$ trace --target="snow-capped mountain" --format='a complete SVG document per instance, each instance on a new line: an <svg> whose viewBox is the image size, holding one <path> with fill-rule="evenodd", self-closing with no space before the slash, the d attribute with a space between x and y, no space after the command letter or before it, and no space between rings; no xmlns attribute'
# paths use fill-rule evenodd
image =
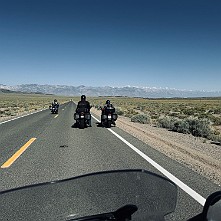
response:
<svg viewBox="0 0 221 221"><path fill-rule="evenodd" d="M189 97L214 97L221 96L221 91L214 91L208 92L210 91L187 90L183 90L167 88L145 87L128 86L120 87L112 87L108 86L100 87L85 86L83 85L77 86L55 85L48 85L30 84L26 84L11 86L0 84L0 88L10 90L16 91L37 93L52 94L70 96L79 96L82 94L89 96L124 96L133 97L156 98L165 98L182 97L180 98Z"/></svg>

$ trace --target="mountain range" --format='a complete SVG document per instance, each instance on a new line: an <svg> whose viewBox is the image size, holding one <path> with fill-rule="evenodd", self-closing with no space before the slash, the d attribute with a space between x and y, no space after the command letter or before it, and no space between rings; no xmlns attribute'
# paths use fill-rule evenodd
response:
<svg viewBox="0 0 221 221"><path fill-rule="evenodd" d="M171 98L178 97L182 98L193 97L216 97L221 96L221 91L210 91L188 90L184 90L167 88L145 87L130 86L118 87L113 87L109 86L99 87L86 86L82 85L78 86L56 85L51 85L29 84L23 84L19 85L11 86L0 84L0 89L10 90L13 91L18 91L28 93L36 93L51 94L69 96L79 96L83 94L87 96L122 96L133 97L156 98Z"/></svg>

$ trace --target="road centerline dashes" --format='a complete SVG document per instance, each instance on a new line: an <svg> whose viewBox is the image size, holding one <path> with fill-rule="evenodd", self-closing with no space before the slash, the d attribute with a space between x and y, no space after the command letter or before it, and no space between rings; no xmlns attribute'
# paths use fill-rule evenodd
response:
<svg viewBox="0 0 221 221"><path fill-rule="evenodd" d="M2 170L3 168L7 168L9 167L22 155L25 151L37 138L32 138L24 145L10 158L1 166Z"/></svg>

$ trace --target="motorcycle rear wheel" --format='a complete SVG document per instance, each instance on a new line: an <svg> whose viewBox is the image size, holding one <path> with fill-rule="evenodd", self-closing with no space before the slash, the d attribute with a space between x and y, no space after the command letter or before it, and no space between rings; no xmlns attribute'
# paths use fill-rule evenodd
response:
<svg viewBox="0 0 221 221"><path fill-rule="evenodd" d="M80 129L84 129L85 124L84 119L81 119L79 122L79 127Z"/></svg>
<svg viewBox="0 0 221 221"><path fill-rule="evenodd" d="M110 128L111 126L111 121L109 119L107 122L107 128Z"/></svg>

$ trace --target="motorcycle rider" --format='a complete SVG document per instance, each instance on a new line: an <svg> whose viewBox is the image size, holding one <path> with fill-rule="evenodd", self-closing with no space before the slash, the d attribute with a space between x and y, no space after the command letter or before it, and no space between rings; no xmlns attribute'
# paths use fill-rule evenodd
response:
<svg viewBox="0 0 221 221"><path fill-rule="evenodd" d="M90 111L91 107L89 102L87 100L86 102L86 97L87 96L83 95L81 96L81 100L78 102L76 110L76 113L80 113L82 110L83 108L84 112L86 109L86 113L90 113ZM87 126L91 127L91 118L88 123L89 125Z"/></svg>
<svg viewBox="0 0 221 221"><path fill-rule="evenodd" d="M102 110L102 114L105 114L106 110L106 109L112 107L110 108L114 109L114 113L115 112L115 108L114 107L111 103L110 100L106 100L106 102Z"/></svg>
<svg viewBox="0 0 221 221"><path fill-rule="evenodd" d="M106 102L103 108L102 109L102 115L105 114L106 114L107 107L108 108L109 108L113 109L113 113L115 113L115 109L113 105L111 104L110 100L106 100ZM116 125L115 121L111 122L114 124L112 125Z"/></svg>
<svg viewBox="0 0 221 221"><path fill-rule="evenodd" d="M54 102L52 102L52 107L57 107L55 106L59 107L59 103L58 103L57 99L54 99Z"/></svg>

